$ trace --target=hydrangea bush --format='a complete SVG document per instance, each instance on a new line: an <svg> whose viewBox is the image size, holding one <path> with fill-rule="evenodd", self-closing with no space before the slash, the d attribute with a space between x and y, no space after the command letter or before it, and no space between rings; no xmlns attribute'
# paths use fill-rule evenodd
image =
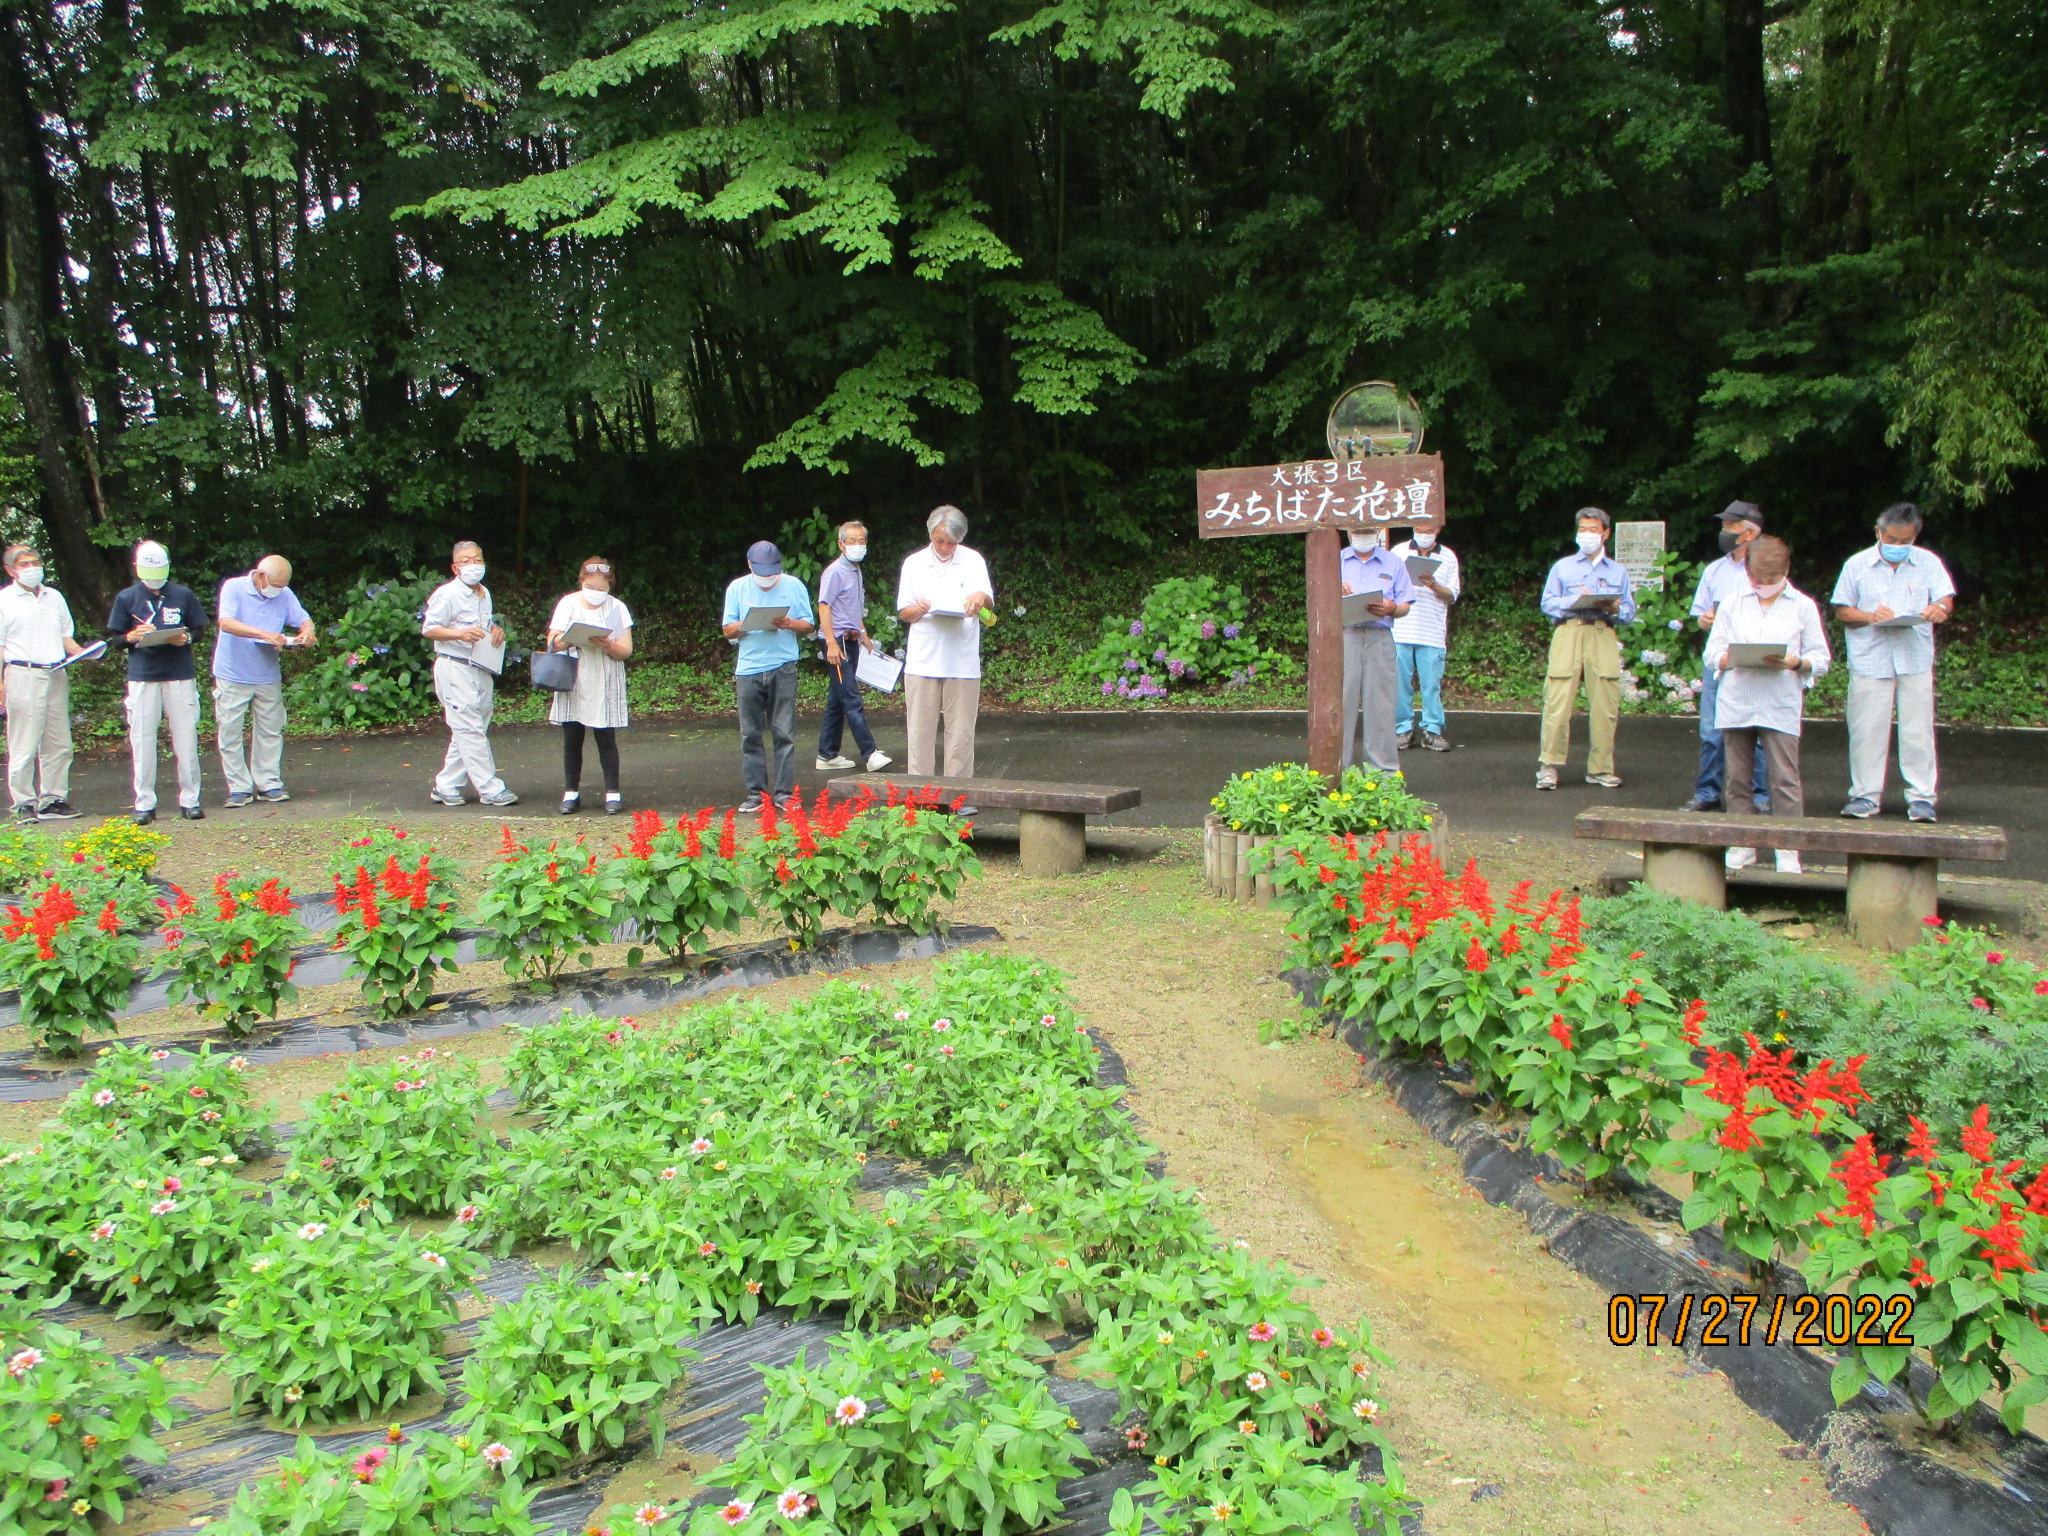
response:
<svg viewBox="0 0 2048 1536"><path fill-rule="evenodd" d="M1248 620L1249 604L1240 588L1206 576L1164 579L1149 591L1138 617L1105 617L1102 637L1094 648L1071 663L1074 675L1100 679L1102 695L1142 703L1163 699L1176 690L1210 683L1241 688L1259 677L1277 675L1289 664L1280 654L1261 648L1251 636Z"/></svg>

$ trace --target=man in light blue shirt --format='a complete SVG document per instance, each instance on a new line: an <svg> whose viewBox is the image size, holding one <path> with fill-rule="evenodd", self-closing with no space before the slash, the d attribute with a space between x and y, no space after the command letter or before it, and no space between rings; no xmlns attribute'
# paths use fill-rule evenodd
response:
<svg viewBox="0 0 2048 1536"><path fill-rule="evenodd" d="M1865 820L1878 814L1882 804L1893 719L1896 714L1899 764L1911 821L1935 823L1937 780L1934 686L1934 627L1952 615L1956 588L1941 559L1916 544L1924 520L1916 505L1902 502L1886 508L1877 521L1877 544L1847 560L1831 597L1845 630L1849 680L1847 715L1850 742L1851 790L1842 815Z"/></svg>
<svg viewBox="0 0 2048 1536"><path fill-rule="evenodd" d="M1717 516L1722 525L1718 540L1724 556L1703 567L1689 611L1701 630L1709 631L1722 601L1752 590L1746 563L1748 545L1763 531L1763 514L1755 502L1733 501ZM1715 726L1719 678L1718 668L1704 669L1698 702L1700 750L1695 792L1682 809L1690 811L1719 811L1724 798L1725 752L1721 731ZM1769 814L1769 797L1759 774L1754 799L1758 814Z"/></svg>
<svg viewBox="0 0 2048 1536"><path fill-rule="evenodd" d="M1392 632L1392 622L1410 612L1415 591L1404 561L1393 558L1386 548L1383 529L1348 531L1348 546L1340 554L1340 584L1345 597L1378 592L1380 598L1367 605L1368 618L1343 630L1343 666L1340 717L1343 729L1339 771L1354 764L1354 744L1362 738L1362 757L1372 766L1386 772L1398 771L1398 655Z"/></svg>
<svg viewBox="0 0 2048 1536"><path fill-rule="evenodd" d="M212 662L219 753L228 790L227 807L246 807L256 798L277 803L290 798L282 784L283 737L286 721L280 670L281 649L314 643L315 627L289 586L293 568L283 556L268 554L248 573L223 581L217 597L217 635ZM251 722L246 754L243 735L245 718Z"/></svg>
<svg viewBox="0 0 2048 1536"><path fill-rule="evenodd" d="M763 742L764 727L772 736L774 745L773 798L778 809L786 809L794 795L794 755L798 637L814 630L813 611L805 584L784 572L778 547L769 541L757 541L746 551L750 573L731 581L725 595L721 633L737 643L735 676L746 797L738 809L746 813L758 812L772 791ZM748 615L756 608L787 609L765 628L747 629Z"/></svg>
<svg viewBox="0 0 2048 1536"><path fill-rule="evenodd" d="M1578 552L1555 562L1546 579L1539 606L1555 625L1548 659L1536 786L1545 791L1557 788L1558 770L1567 761L1573 708L1582 680L1587 694L1590 742L1585 782L1604 788L1619 788L1622 782L1614 772L1614 744L1620 704L1621 652L1615 626L1635 622L1636 610L1628 569L1604 551L1612 523L1607 511L1587 506L1576 514Z"/></svg>

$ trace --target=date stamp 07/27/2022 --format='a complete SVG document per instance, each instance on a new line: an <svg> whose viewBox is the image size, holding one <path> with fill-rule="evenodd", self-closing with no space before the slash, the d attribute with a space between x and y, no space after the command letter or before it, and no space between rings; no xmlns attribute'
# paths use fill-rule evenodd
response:
<svg viewBox="0 0 2048 1536"><path fill-rule="evenodd" d="M1608 1340L1614 1346L1682 1344L1695 1324L1693 1342L1700 1346L1775 1345L1782 1335L1794 1344L1816 1347L1875 1346L1912 1346L1909 1328L1915 1300L1908 1296L1778 1295L1739 1292L1733 1294L1647 1293L1614 1295L1608 1306Z"/></svg>

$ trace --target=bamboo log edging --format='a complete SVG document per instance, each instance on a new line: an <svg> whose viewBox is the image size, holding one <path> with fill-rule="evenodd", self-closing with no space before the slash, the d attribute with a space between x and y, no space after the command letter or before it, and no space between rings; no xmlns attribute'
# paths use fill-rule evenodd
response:
<svg viewBox="0 0 2048 1536"><path fill-rule="evenodd" d="M1253 873L1250 862L1251 851L1275 841L1273 835L1237 833L1220 817L1211 812L1204 817L1202 860L1203 880L1212 893L1225 900L1255 904L1262 908L1272 907L1278 897L1270 875ZM1431 826L1420 832L1400 835L1424 837L1440 864L1449 859L1447 819L1440 807L1430 804Z"/></svg>

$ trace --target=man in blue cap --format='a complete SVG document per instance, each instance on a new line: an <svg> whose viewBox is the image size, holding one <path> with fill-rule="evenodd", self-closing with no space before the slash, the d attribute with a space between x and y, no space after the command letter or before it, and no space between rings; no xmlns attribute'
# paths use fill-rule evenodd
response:
<svg viewBox="0 0 2048 1536"><path fill-rule="evenodd" d="M757 540L746 552L750 573L733 580L726 590L721 633L737 645L735 671L743 773L747 794L739 808L744 813L758 812L772 791L763 744L764 724L772 735L775 753L772 793L776 808L785 810L794 796L794 751L797 686L798 637L814 630L812 602L803 582L785 572L778 546ZM750 620L754 609L785 610L769 619Z"/></svg>

